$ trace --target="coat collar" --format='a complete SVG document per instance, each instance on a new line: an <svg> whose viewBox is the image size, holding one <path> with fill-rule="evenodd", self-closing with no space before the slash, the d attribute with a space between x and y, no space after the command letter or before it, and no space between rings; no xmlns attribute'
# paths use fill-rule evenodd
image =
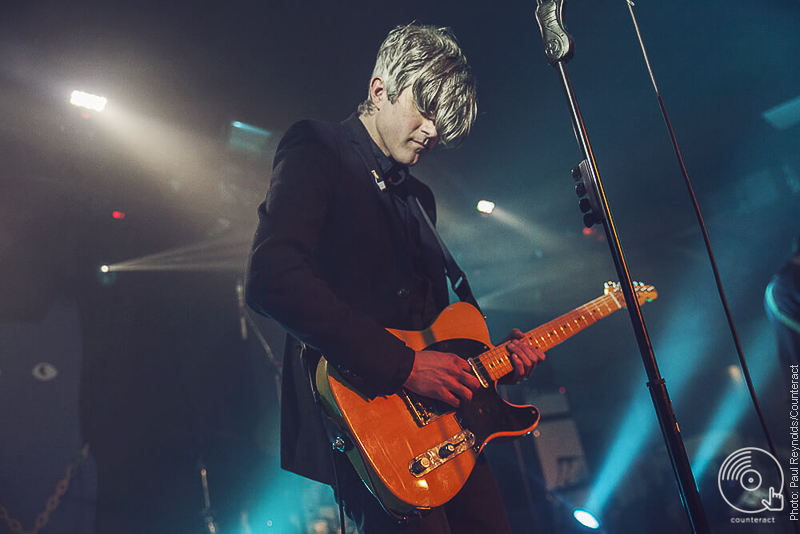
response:
<svg viewBox="0 0 800 534"><path fill-rule="evenodd" d="M391 174L393 183L399 184L406 179L409 173L408 167L400 165L391 158L382 154L364 125L361 121L357 111L341 123L348 133L348 137L355 147L380 190L384 190L385 185L383 181Z"/></svg>
<svg viewBox="0 0 800 534"><path fill-rule="evenodd" d="M373 143L365 126L360 120L357 111L345 120L341 124L347 132L348 138L361 158L365 165L370 177L374 182L378 191L383 192L386 188L384 177L381 167L371 147Z"/></svg>

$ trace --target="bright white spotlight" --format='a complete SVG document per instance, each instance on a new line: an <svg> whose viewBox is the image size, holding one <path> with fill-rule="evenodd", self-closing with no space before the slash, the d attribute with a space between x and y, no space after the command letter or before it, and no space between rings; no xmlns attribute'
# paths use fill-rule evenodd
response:
<svg viewBox="0 0 800 534"><path fill-rule="evenodd" d="M741 368L737 365L732 364L727 367L727 372L732 382L740 384L744 382Z"/></svg>
<svg viewBox="0 0 800 534"><path fill-rule="evenodd" d="M482 213L487 214L491 214L495 208L495 204L493 202L486 200L480 200L477 205L477 209Z"/></svg>
<svg viewBox="0 0 800 534"><path fill-rule="evenodd" d="M70 103L78 107L81 107L100 112L104 109L107 103L107 99L104 97L76 90L71 93L70 99Z"/></svg>
<svg viewBox="0 0 800 534"><path fill-rule="evenodd" d="M106 273L110 272L110 267L107 265L101 265L99 269L101 273Z"/></svg>
<svg viewBox="0 0 800 534"><path fill-rule="evenodd" d="M574 518L582 525L590 529L598 529L600 526L600 522L594 515L587 511L583 509L575 509L573 513Z"/></svg>

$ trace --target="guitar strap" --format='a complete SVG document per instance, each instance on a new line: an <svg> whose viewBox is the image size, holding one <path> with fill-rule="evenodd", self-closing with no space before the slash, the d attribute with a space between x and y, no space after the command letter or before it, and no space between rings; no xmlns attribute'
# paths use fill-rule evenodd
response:
<svg viewBox="0 0 800 534"><path fill-rule="evenodd" d="M421 230L425 228L438 244L444 257L446 274L450 282L454 293L458 296L459 300L470 304L480 311L481 310L473 294L465 274L456 262L418 198L412 194L409 198L414 200L409 205L417 218L424 221L425 225L420 225Z"/></svg>

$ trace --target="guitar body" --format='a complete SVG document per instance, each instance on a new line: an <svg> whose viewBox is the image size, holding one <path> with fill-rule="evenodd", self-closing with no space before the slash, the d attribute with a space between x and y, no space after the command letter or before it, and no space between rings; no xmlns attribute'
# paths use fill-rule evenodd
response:
<svg viewBox="0 0 800 534"><path fill-rule="evenodd" d="M532 431L538 423L540 415L534 406L514 406L501 399L496 391L496 380L513 372L506 343L492 348L486 325L480 312L470 304L456 303L445 309L428 329L421 331L388 330L416 351L427 349L454 353L467 360L482 383L470 402L463 402L457 410L448 405L403 391L393 395L369 399L360 394L322 357L317 369L316 384L327 413L351 439L353 445L345 452L367 486L386 508L401 514L442 505L455 496L467 480L483 447L493 439L518 437ZM547 350L626 305L619 284L608 282L603 295L524 334L523 339L540 350ZM657 298L655 287L634 283L637 301L641 304Z"/></svg>
<svg viewBox="0 0 800 534"><path fill-rule="evenodd" d="M316 382L327 412L353 441L353 447L346 452L362 479L387 508L399 513L439 506L450 500L463 486L475 465L479 453L488 442L496 438L521 436L533 430L538 423L539 411L532 406L514 406L499 398L494 381L475 392L472 401L462 403L458 409L407 392L369 399L358 392L323 358L318 366ZM446 308L428 329L421 331L388 330L415 350L427 349L454 353L465 359L473 358L492 348L487 327L479 311L467 304L457 303Z"/></svg>

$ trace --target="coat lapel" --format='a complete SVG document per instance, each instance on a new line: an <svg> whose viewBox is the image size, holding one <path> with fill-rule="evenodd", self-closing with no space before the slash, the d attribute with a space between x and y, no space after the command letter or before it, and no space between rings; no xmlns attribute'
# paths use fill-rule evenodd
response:
<svg viewBox="0 0 800 534"><path fill-rule="evenodd" d="M366 129L359 119L356 112L340 124L345 128L349 139L364 165L365 176L371 182L373 193L380 203L389 223L394 248L398 261L402 287L409 287L413 274L410 255L405 239L405 231L404 224L389 192L384 183L382 173L371 147L372 142Z"/></svg>

